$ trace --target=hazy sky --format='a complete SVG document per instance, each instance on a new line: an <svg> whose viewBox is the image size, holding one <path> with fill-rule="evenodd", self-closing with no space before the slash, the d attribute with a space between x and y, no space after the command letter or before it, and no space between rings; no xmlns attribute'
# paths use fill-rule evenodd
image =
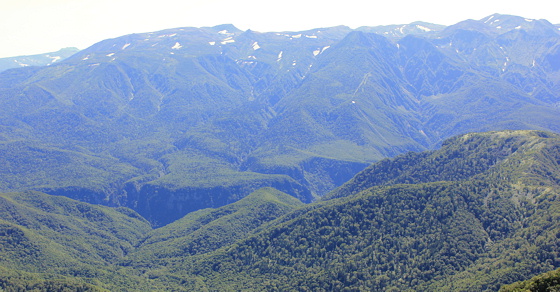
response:
<svg viewBox="0 0 560 292"><path fill-rule="evenodd" d="M169 28L192 26L197 27L231 23L243 30L250 29L257 31L293 31L340 25L346 25L352 27L410 23L418 20L447 25L467 19L479 19L494 13L510 14L539 19L543 18L555 23L560 23L560 15L552 0L512 1L464 0L459 2L439 0L382 0L345 0L341 1L291 0L272 1L240 0L163 0L152 1L132 0L0 0L0 57L24 55L55 51L63 47L73 46L83 49L101 40L127 34L154 31Z"/></svg>

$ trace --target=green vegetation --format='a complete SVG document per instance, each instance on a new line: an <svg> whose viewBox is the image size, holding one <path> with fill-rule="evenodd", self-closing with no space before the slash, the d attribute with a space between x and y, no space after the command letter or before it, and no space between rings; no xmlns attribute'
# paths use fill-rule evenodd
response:
<svg viewBox="0 0 560 292"><path fill-rule="evenodd" d="M529 280L503 286L500 290L500 292L552 292L560 290L560 269L552 271L534 277Z"/></svg>
<svg viewBox="0 0 560 292"><path fill-rule="evenodd" d="M217 209L205 209L191 213L179 220L151 232L134 253L129 258L127 265L147 267L165 266L169 262L174 262L186 257L210 252L245 238L256 229L277 218L304 205L295 198L271 188L264 188L256 191L239 201Z"/></svg>
<svg viewBox="0 0 560 292"><path fill-rule="evenodd" d="M560 145L560 131L559 29L544 20L527 21L519 16L493 15L494 22L469 20L446 28L423 23L353 30L346 27L322 28L296 33L243 32L230 25L199 28L184 28L130 35L104 41L50 66L21 68L0 72L0 215L0 283L3 290L46 289L132 291L167 290L294 290L309 291L358 290L486 291L560 267L559 233Z"/></svg>
<svg viewBox="0 0 560 292"><path fill-rule="evenodd" d="M5 290L30 289L44 290L50 287L72 291L144 291L148 290L199 291L282 291L298 289L302 291L369 291L373 290L400 291L496 291L502 285L529 278L560 267L558 235L560 231L560 135L541 131L502 131L466 134L446 140L439 150L407 154L373 164L323 200L305 205L292 196L272 188L262 188L223 207L201 209L163 227L153 229L140 215L129 209L98 206L37 192L9 193L0 195L0 266L3 272L0 283ZM178 201L167 201L180 208Z"/></svg>
<svg viewBox="0 0 560 292"><path fill-rule="evenodd" d="M167 266L167 272L202 277L209 290L239 290L248 289L274 291L297 289L313 291L352 290L447 291L495 291L502 285L553 269L560 265L558 238L560 206L557 199L560 189L557 183L560 173L559 135L535 131L506 131L464 135L446 141L440 150L418 154L409 154L375 164L340 189L359 191L342 197L309 205L276 221L273 225L216 253L196 256L191 260L177 261ZM426 171L416 175L415 169ZM384 179L375 174L386 174Z"/></svg>

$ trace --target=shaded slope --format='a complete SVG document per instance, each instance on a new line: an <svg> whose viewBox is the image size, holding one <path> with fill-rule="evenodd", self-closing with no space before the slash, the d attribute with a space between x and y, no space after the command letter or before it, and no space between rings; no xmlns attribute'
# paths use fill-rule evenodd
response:
<svg viewBox="0 0 560 292"><path fill-rule="evenodd" d="M257 228L261 227L271 221L302 206L301 202L291 196L271 188L264 188L256 191L236 202L217 209L205 209L194 212L164 227L152 231L142 242L135 252L128 257L125 264L137 267L150 267L162 265L169 261L180 261L194 255L207 253L228 245L245 238Z"/></svg>

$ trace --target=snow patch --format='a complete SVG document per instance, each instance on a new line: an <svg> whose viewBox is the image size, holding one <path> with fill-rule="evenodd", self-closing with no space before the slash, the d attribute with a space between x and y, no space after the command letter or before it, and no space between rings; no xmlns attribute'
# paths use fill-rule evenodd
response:
<svg viewBox="0 0 560 292"><path fill-rule="evenodd" d="M124 45L123 44L122 50L126 49L126 48L132 44L128 43Z"/></svg>
<svg viewBox="0 0 560 292"><path fill-rule="evenodd" d="M178 49L182 48L182 45L178 42L174 43L176 44L170 49Z"/></svg>
<svg viewBox="0 0 560 292"><path fill-rule="evenodd" d="M15 64L16 63L22 67L25 67L30 65L22 63L17 60L14 60Z"/></svg>
<svg viewBox="0 0 560 292"><path fill-rule="evenodd" d="M168 37L173 37L177 35L177 33L173 33L175 34L167 34L158 36L159 38Z"/></svg>
<svg viewBox="0 0 560 292"><path fill-rule="evenodd" d="M321 49L316 49L318 50L313 51L313 55L316 56L320 54L321 53Z"/></svg>
<svg viewBox="0 0 560 292"><path fill-rule="evenodd" d="M295 35L290 36L293 38L301 38L302 34L299 34Z"/></svg>
<svg viewBox="0 0 560 292"><path fill-rule="evenodd" d="M326 50L330 48L330 46L326 46L322 48L321 53L322 53Z"/></svg>
<svg viewBox="0 0 560 292"><path fill-rule="evenodd" d="M495 27L498 29L499 29L503 28L500 26Z"/></svg>
<svg viewBox="0 0 560 292"><path fill-rule="evenodd" d="M88 55L81 60L83 61L88 60L90 56L91 55Z"/></svg>
<svg viewBox="0 0 560 292"><path fill-rule="evenodd" d="M495 17L493 15L489 17L485 22L486 23L487 23Z"/></svg>
<svg viewBox="0 0 560 292"><path fill-rule="evenodd" d="M295 59L292 64L292 66L296 66L297 63Z"/></svg>
<svg viewBox="0 0 560 292"><path fill-rule="evenodd" d="M94 64L90 64L89 67L93 67L101 65L99 64L101 63L96 63Z"/></svg>
<svg viewBox="0 0 560 292"><path fill-rule="evenodd" d="M224 45L229 43L233 43L236 41L231 37L229 37L225 39L220 43Z"/></svg>
<svg viewBox="0 0 560 292"><path fill-rule="evenodd" d="M536 66L536 62L537 61L533 60L532 65L532 67L535 67Z"/></svg>
<svg viewBox="0 0 560 292"><path fill-rule="evenodd" d="M400 48L400 44L397 43L396 46L399 50Z"/></svg>
<svg viewBox="0 0 560 292"><path fill-rule="evenodd" d="M257 50L261 48L258 44L258 42L254 42L252 45L253 50Z"/></svg>
<svg viewBox="0 0 560 292"><path fill-rule="evenodd" d="M235 33L230 33L226 30L221 30L223 31L219 31L218 34L226 35L230 36L228 35L232 35Z"/></svg>
<svg viewBox="0 0 560 292"><path fill-rule="evenodd" d="M213 46L217 43L216 42L212 42L214 41L208 43L212 46Z"/></svg>
<svg viewBox="0 0 560 292"><path fill-rule="evenodd" d="M282 59L283 53L283 51L280 51L277 58L277 62L278 62Z"/></svg>
<svg viewBox="0 0 560 292"><path fill-rule="evenodd" d="M305 35L306 38L317 39L318 37L314 35Z"/></svg>
<svg viewBox="0 0 560 292"><path fill-rule="evenodd" d="M515 29L521 29L522 27L523 26L519 26L515 27Z"/></svg>
<svg viewBox="0 0 560 292"><path fill-rule="evenodd" d="M535 20L531 19L523 19L527 22L532 22Z"/></svg>
<svg viewBox="0 0 560 292"><path fill-rule="evenodd" d="M407 25L403 25L403 26L399 28L400 33L403 34L404 34L403 30L406 26Z"/></svg>
<svg viewBox="0 0 560 292"><path fill-rule="evenodd" d="M52 59L51 64L61 59L61 58L60 56L56 56L52 57L48 55L46 56L51 59Z"/></svg>
<svg viewBox="0 0 560 292"><path fill-rule="evenodd" d="M416 25L417 28L426 32L432 31L431 29L421 25Z"/></svg>
<svg viewBox="0 0 560 292"><path fill-rule="evenodd" d="M255 59L257 59L256 56L251 55L246 58L251 59L257 60Z"/></svg>
<svg viewBox="0 0 560 292"><path fill-rule="evenodd" d="M105 55L108 57L112 57L115 53L111 53L109 54Z"/></svg>

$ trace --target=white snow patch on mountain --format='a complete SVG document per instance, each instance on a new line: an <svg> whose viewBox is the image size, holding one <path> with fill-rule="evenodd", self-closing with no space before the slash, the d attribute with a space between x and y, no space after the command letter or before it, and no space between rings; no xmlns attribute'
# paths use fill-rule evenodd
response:
<svg viewBox="0 0 560 292"><path fill-rule="evenodd" d="M322 48L321 53L322 53L329 48L330 48L330 46L326 46Z"/></svg>
<svg viewBox="0 0 560 292"><path fill-rule="evenodd" d="M417 28L422 30L426 32L432 31L431 29L421 25L416 25Z"/></svg>
<svg viewBox="0 0 560 292"><path fill-rule="evenodd" d="M259 47L258 42L254 42L252 45L253 50L257 50L260 49L260 45Z"/></svg>
<svg viewBox="0 0 560 292"><path fill-rule="evenodd" d="M109 54L105 55L108 57L112 57L115 53L111 53Z"/></svg>
<svg viewBox="0 0 560 292"><path fill-rule="evenodd" d="M277 62L278 62L282 59L283 53L283 51L280 51L277 58Z"/></svg>
<svg viewBox="0 0 560 292"><path fill-rule="evenodd" d="M313 55L316 56L320 54L321 53L321 49L316 49L318 50L313 51Z"/></svg>
<svg viewBox="0 0 560 292"><path fill-rule="evenodd" d="M534 20L532 19L523 19L527 22L531 22Z"/></svg>
<svg viewBox="0 0 560 292"><path fill-rule="evenodd" d="M84 61L89 59L90 55L88 55L82 59Z"/></svg>
<svg viewBox="0 0 560 292"><path fill-rule="evenodd" d="M61 58L60 56L56 56L52 57L48 55L47 56L47 57L52 59L51 64L61 59Z"/></svg>
<svg viewBox="0 0 560 292"><path fill-rule="evenodd" d="M295 35L290 36L293 38L301 38L302 34L299 34Z"/></svg>
<svg viewBox="0 0 560 292"><path fill-rule="evenodd" d="M236 41L231 37L229 37L227 38L220 43L224 45L229 43L233 43Z"/></svg>
<svg viewBox="0 0 560 292"><path fill-rule="evenodd" d="M229 35L233 34L231 33L230 33L226 30L221 30L223 31L219 31L218 34Z"/></svg>
<svg viewBox="0 0 560 292"><path fill-rule="evenodd" d="M174 43L176 44L170 49L178 49L182 48L182 45L178 42Z"/></svg>
<svg viewBox="0 0 560 292"><path fill-rule="evenodd" d="M306 38L316 39L319 38L315 35L305 35Z"/></svg>
<svg viewBox="0 0 560 292"><path fill-rule="evenodd" d="M128 43L124 45L123 44L122 50L126 49L126 48L132 44Z"/></svg>
<svg viewBox="0 0 560 292"><path fill-rule="evenodd" d="M213 46L217 43L216 42L212 42L214 41L208 43Z"/></svg>
<svg viewBox="0 0 560 292"><path fill-rule="evenodd" d="M16 60L13 61L19 65L19 66L23 67L30 66L27 64L19 62L21 61Z"/></svg>
<svg viewBox="0 0 560 292"><path fill-rule="evenodd" d="M493 15L489 17L485 22L486 23L487 23L495 17Z"/></svg>
<svg viewBox="0 0 560 292"><path fill-rule="evenodd" d="M523 26L519 26L515 27L515 29L521 29L522 27Z"/></svg>

